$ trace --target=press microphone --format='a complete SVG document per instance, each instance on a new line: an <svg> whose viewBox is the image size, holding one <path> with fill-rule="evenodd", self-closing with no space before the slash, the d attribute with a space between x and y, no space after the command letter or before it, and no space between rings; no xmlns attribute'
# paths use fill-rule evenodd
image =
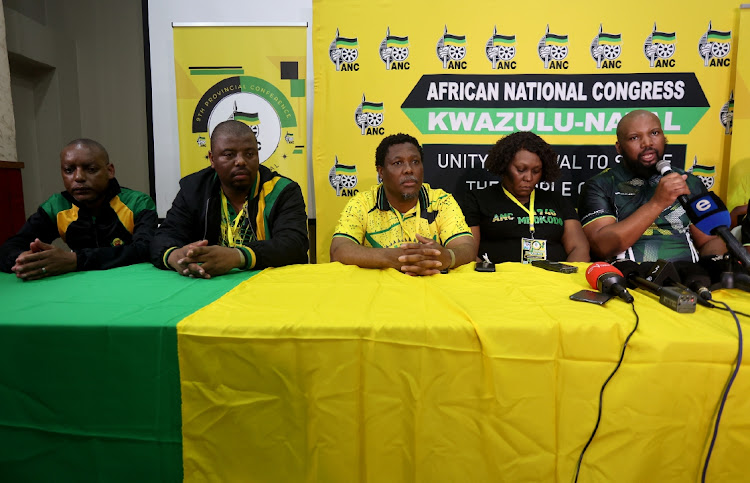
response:
<svg viewBox="0 0 750 483"><path fill-rule="evenodd" d="M673 285L681 282L681 278L676 269L676 265L672 262L662 259L658 259L658 260L647 265L645 263L641 264L642 272L642 276L647 280L659 285Z"/></svg>
<svg viewBox="0 0 750 483"><path fill-rule="evenodd" d="M707 302L712 300L712 294L710 289L708 288L711 284L711 278L707 270L697 263L687 262L675 262L675 266L683 284L689 289L698 295L697 301L703 305L710 306Z"/></svg>
<svg viewBox="0 0 750 483"><path fill-rule="evenodd" d="M636 287L644 289L658 296L661 304L679 313L691 313L695 312L696 306L696 295L688 290L662 286L658 284L646 279L641 275L643 268L635 262L628 260L622 260L614 262L627 276L628 283Z"/></svg>
<svg viewBox="0 0 750 483"><path fill-rule="evenodd" d="M610 295L614 295L621 298L631 304L634 300L632 295L626 290L626 282L621 272L610 264L603 262L596 262L589 266L586 271L586 278L591 287L604 293Z"/></svg>
<svg viewBox="0 0 750 483"><path fill-rule="evenodd" d="M635 281L635 277L641 277L643 269L638 263L628 259L621 259L619 260L615 260L612 265L622 273L627 283L627 287L634 289L639 287Z"/></svg>
<svg viewBox="0 0 750 483"><path fill-rule="evenodd" d="M678 200L685 210L690 221L699 229L705 233L718 236L724 241L730 254L736 258L746 270L750 269L750 256L742 245L731 233L729 229L731 218L722 200L712 192L708 192L689 198L684 195L677 196ZM663 175L673 172L669 160L660 160L656 165L656 169Z"/></svg>

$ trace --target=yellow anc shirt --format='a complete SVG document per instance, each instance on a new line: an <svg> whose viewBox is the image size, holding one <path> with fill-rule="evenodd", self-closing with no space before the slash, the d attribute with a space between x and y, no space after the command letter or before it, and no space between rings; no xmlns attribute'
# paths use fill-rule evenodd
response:
<svg viewBox="0 0 750 483"><path fill-rule="evenodd" d="M348 238L363 246L378 248L393 248L407 242L417 242L415 234L430 238L444 246L453 239L462 236L472 236L459 206L452 195L440 189L431 189L428 184L423 184L418 197L418 204L403 215L391 206L387 200L383 186L379 184L367 191L360 192L348 202L343 211L333 236Z"/></svg>

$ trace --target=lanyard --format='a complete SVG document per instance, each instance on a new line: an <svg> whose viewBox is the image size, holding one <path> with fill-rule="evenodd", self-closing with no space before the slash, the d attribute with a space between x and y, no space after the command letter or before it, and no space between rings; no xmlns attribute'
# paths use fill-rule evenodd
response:
<svg viewBox="0 0 750 483"><path fill-rule="evenodd" d="M534 209L535 193L535 189L531 193L529 203L529 208L527 208L521 203L504 187L503 188L504 193L514 202L529 215L529 228L532 238L535 230L534 223Z"/></svg>
<svg viewBox="0 0 750 483"><path fill-rule="evenodd" d="M221 194L223 214L226 221L227 230L226 231L228 246L232 247L236 246L235 238L238 228L246 209L247 199L243 205L243 207L237 215L234 221L234 227L230 226L230 217L228 211L228 201L222 190ZM242 240L239 241L241 245Z"/></svg>
<svg viewBox="0 0 750 483"><path fill-rule="evenodd" d="M408 239L407 241L416 243L417 241L416 235L418 231L421 219L420 214L420 204L418 199L416 206L414 235L412 237L405 227L405 222L403 216L399 211L392 207L391 208L396 215L402 230L402 235Z"/></svg>

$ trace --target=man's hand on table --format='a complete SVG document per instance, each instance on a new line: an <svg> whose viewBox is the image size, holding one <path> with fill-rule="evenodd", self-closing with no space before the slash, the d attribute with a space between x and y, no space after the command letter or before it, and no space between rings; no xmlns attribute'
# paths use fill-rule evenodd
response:
<svg viewBox="0 0 750 483"><path fill-rule="evenodd" d="M208 279L214 276L225 274L234 268L240 268L244 266L244 258L238 249L213 245L209 246L207 240L200 240L184 246L171 252L168 258L169 265L183 276Z"/></svg>
<svg viewBox="0 0 750 483"><path fill-rule="evenodd" d="M41 241L38 238L29 244L31 249L22 253L16 258L15 265L10 269L15 273L17 277L25 281L34 280L66 273L77 270L77 256L75 252L63 250L52 245Z"/></svg>

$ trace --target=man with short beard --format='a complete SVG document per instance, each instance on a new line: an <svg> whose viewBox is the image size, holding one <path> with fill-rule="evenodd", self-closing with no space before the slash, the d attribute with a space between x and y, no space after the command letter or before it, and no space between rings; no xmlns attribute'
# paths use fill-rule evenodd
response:
<svg viewBox="0 0 750 483"><path fill-rule="evenodd" d="M393 268L409 275L434 275L445 269L453 268L474 260L476 250L473 237L462 212L452 195L423 183L422 148L416 139L406 134L396 134L385 137L376 150L376 169L383 183L354 196L345 207L334 233L330 249L331 260L367 268Z"/></svg>
<svg viewBox="0 0 750 483"><path fill-rule="evenodd" d="M230 120L218 124L211 133L210 166L183 178L180 182L180 189L164 221L157 230L151 245L151 260L156 267L175 271L183 276L206 279L224 274L234 269L252 270L306 263L309 244L304 200L301 189L297 183L260 164L258 142L251 128L240 121Z"/></svg>
<svg viewBox="0 0 750 483"><path fill-rule="evenodd" d="M584 184L579 200L579 215L594 256L604 260L616 259L629 259L637 262L652 261L659 259L697 261L699 255L725 254L726 247L720 238L706 234L690 223L688 216L677 200L680 195L692 196L706 191L698 177L672 166L673 173L661 176L654 166L664 155L666 141L659 118L649 111L635 110L625 115L618 124L616 148L622 159L621 163L594 176Z"/></svg>

